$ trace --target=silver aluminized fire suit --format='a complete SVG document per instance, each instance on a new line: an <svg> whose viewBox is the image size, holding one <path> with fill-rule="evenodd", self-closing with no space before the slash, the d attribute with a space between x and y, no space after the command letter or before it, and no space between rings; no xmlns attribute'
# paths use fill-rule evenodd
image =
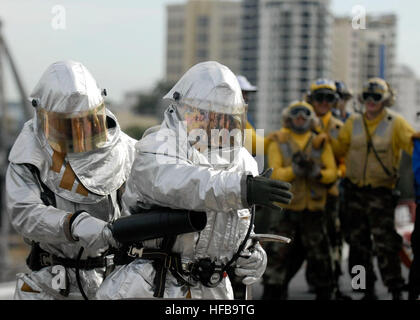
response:
<svg viewBox="0 0 420 320"><path fill-rule="evenodd" d="M108 124L106 139L100 147L84 152L69 152L62 156L48 144L44 131L40 127L39 112L35 112L34 118L25 124L10 153L6 179L7 199L7 207L12 226L27 240L38 242L41 248L49 253L62 258L76 259L82 245L81 241L73 241L68 222L69 214L82 210L87 211L75 219L73 225L79 219L78 224L82 225L87 217L103 223L114 220L121 216L118 198L129 174L134 157L134 140L122 132L116 118L110 111L106 109L106 120ZM31 98L38 107L43 107L43 112L56 112L62 114L63 112L85 114L97 106L103 104L103 97L92 76L82 64L71 61L54 63L46 71L32 93ZM52 272L52 266L47 266L38 271L34 271L28 274L21 273L17 275L15 299L78 299L82 297L76 283L74 268L66 268L69 295L65 297L51 285L56 274ZM104 277L105 267L89 270L80 270L81 282L88 297L92 298ZM56 206L47 206L41 199L42 185L34 172L30 170L28 164L38 169L40 179L54 194ZM104 250L95 246L94 230L84 230L79 233L91 233L92 245L86 247L81 259L100 256ZM86 229L93 225L85 224Z"/></svg>
<svg viewBox="0 0 420 320"><path fill-rule="evenodd" d="M195 211L205 211L207 215L207 224L201 232L178 235L172 251L180 254L182 263L186 265L202 258L209 258L219 264L226 264L237 251L245 236L250 225L250 212L244 189L244 181L247 175L258 175L257 163L244 147L236 148L234 161L227 161L228 157L223 157L209 150L205 153L199 151L190 142L185 121L180 115L180 104L172 99L172 103L165 112L162 125L149 129L136 145L137 153L123 198L123 207L129 214L138 207L149 208L154 205L179 209L187 209ZM190 68L204 72L191 75L190 70L165 97L170 99L176 92L190 101L197 105L201 102L214 107L214 101L221 101L219 107L227 113L239 103L243 102L239 85L235 77L229 69L214 62L207 62ZM153 280L156 273L151 261L139 258L124 266L117 267L103 283L96 294L98 299L154 298ZM193 286L181 286L169 271L165 283L164 298L223 299L233 299L233 290L227 276L214 288L209 288L198 282ZM162 239L144 241L144 248L159 248ZM261 247L261 261L266 258L264 252Z"/></svg>

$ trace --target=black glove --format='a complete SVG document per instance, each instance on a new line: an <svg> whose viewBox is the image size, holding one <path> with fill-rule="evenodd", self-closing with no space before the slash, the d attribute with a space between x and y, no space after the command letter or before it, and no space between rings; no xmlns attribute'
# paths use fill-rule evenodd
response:
<svg viewBox="0 0 420 320"><path fill-rule="evenodd" d="M273 202L277 202L285 204L290 204L293 194L289 191L291 187L289 183L277 180L269 179L274 169L270 168L261 175L256 177L250 176L247 177L247 200L248 204L253 205L259 205L268 207L274 209L280 209L282 208Z"/></svg>
<svg viewBox="0 0 420 320"><path fill-rule="evenodd" d="M307 164L308 158L305 154L300 151L299 151L295 153L294 153L292 157L292 162L298 165L298 166L305 167Z"/></svg>
<svg viewBox="0 0 420 320"><path fill-rule="evenodd" d="M295 175L299 177L306 177L315 178L319 173L319 166L316 165L313 160L309 158L304 154L302 152L298 152L293 155L292 160L292 169Z"/></svg>

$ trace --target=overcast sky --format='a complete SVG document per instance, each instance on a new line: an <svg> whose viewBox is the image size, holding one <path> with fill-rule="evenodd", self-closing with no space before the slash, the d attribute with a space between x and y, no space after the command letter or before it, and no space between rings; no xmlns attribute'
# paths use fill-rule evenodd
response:
<svg viewBox="0 0 420 320"><path fill-rule="evenodd" d="M165 5L171 3L183 3L183 0L128 0L122 1L104 0L0 0L0 18L3 22L3 33L17 65L27 92L30 92L47 66L58 60L72 59L84 63L92 73L101 87L107 88L110 97L120 101L125 91L150 88L157 80L164 77L165 59L166 14ZM332 9L335 14L352 16L352 6L359 4L365 6L369 14L396 12L399 18L397 61L411 66L420 77L420 61L419 57L420 39L417 33L420 28L420 1L416 0L332 0ZM52 11L56 5L60 5L65 9L66 19L66 28L57 30L52 27L52 23L57 21L58 13ZM7 80L6 92L11 99L15 98L14 89Z"/></svg>

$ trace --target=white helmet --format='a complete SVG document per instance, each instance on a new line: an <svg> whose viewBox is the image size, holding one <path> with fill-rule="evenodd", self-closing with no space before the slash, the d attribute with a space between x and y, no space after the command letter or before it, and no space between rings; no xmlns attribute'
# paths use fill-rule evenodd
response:
<svg viewBox="0 0 420 320"><path fill-rule="evenodd" d="M94 150L102 146L107 141L106 110L101 92L90 72L81 63L72 61L62 61L55 63L48 67L35 87L30 96L33 105L36 109L36 126L37 134L45 138L53 149L61 153L76 153Z"/></svg>
<svg viewBox="0 0 420 320"><path fill-rule="evenodd" d="M217 62L211 61L197 64L188 70L163 99L171 99L176 105L179 116L182 121L186 121L188 135L194 134L193 130L197 130L197 136L201 136L205 135L207 139L203 139L200 141L210 148L214 147L221 148L243 145L243 134L246 123L246 105L243 99L241 89L235 75L229 68Z"/></svg>

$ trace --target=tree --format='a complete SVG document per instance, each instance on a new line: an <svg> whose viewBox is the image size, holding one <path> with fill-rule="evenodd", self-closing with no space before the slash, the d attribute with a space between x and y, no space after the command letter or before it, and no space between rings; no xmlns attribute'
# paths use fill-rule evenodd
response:
<svg viewBox="0 0 420 320"><path fill-rule="evenodd" d="M137 105L133 107L133 111L140 114L146 114L155 116L160 118L162 114L162 97L173 87L174 83L165 80L161 80L157 82L152 90L148 92L143 92L138 95L138 101Z"/></svg>

